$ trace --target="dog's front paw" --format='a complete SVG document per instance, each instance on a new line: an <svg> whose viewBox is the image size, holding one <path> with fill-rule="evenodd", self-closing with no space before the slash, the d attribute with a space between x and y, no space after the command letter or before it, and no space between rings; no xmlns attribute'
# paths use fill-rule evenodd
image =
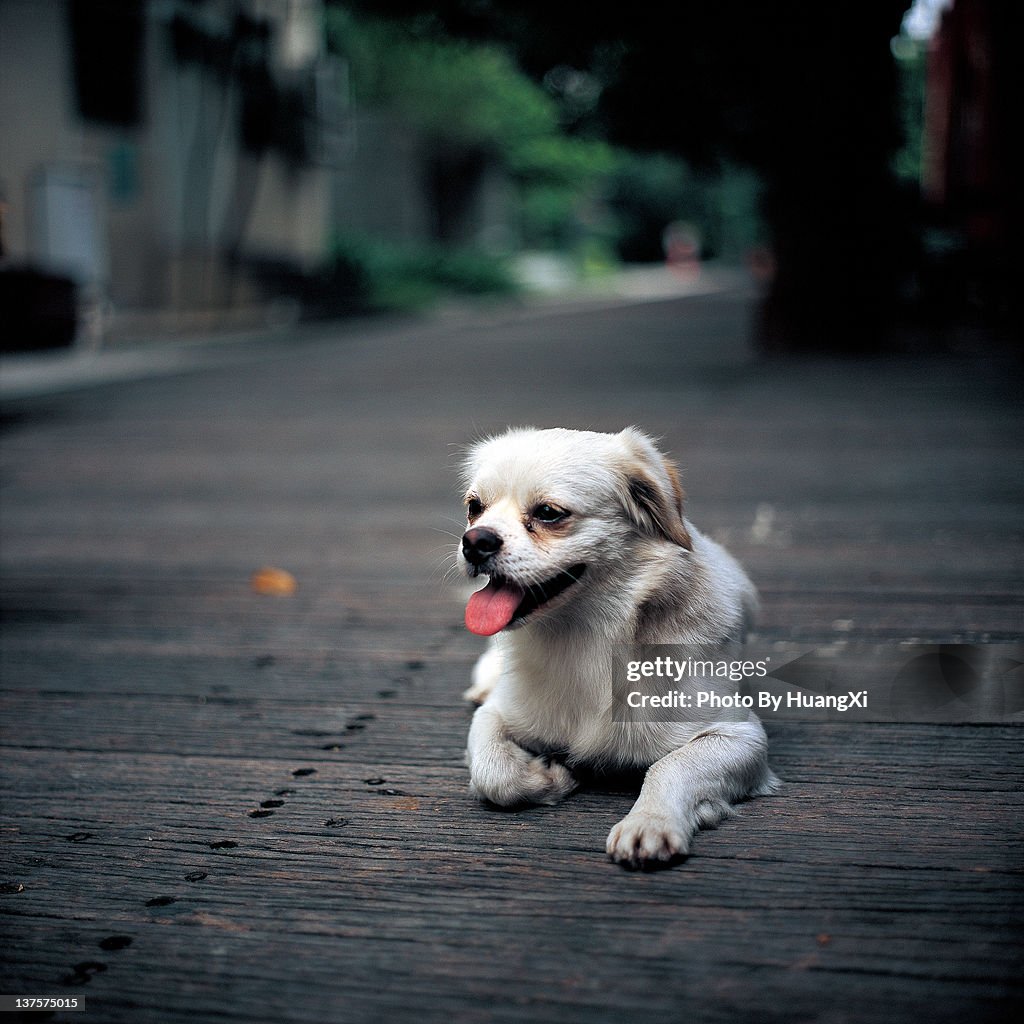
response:
<svg viewBox="0 0 1024 1024"><path fill-rule="evenodd" d="M500 806L509 807L524 804L555 804L575 790L578 784L577 780L565 766L546 757L533 755L514 744L506 744L501 755L479 763L474 760L470 786L471 792L480 799Z"/></svg>
<svg viewBox="0 0 1024 1024"><path fill-rule="evenodd" d="M574 791L578 785L578 781L568 768L557 762L551 762L547 757L535 757L530 762L530 777L531 789L530 802L542 804L556 804Z"/></svg>
<svg viewBox="0 0 1024 1024"><path fill-rule="evenodd" d="M668 816L633 811L612 828L607 839L606 849L609 856L615 861L628 867L637 868L656 863L664 863L686 855L689 849L689 836Z"/></svg>

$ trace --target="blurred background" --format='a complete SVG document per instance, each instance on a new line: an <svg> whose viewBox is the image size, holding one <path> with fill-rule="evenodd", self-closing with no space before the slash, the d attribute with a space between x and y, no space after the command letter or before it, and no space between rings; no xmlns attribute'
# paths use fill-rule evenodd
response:
<svg viewBox="0 0 1024 1024"><path fill-rule="evenodd" d="M752 335L763 352L857 352L1002 343L1021 332L1021 59L1021 4L1008 0L863 0L684 3L673 5L483 0L0 0L0 348L9 351L66 346L100 346L159 333L247 327L389 309L421 309L451 294L506 295L608 281L623 265L657 265L690 280L714 266L744 267L762 290Z"/></svg>

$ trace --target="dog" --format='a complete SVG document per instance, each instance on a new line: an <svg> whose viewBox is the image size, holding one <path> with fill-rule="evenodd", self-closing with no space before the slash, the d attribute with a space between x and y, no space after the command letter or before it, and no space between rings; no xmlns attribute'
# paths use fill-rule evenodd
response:
<svg viewBox="0 0 1024 1024"><path fill-rule="evenodd" d="M467 526L455 557L467 577L489 576L488 583L469 598L464 617L468 630L491 639L475 666L466 698L480 705L473 715L466 748L473 795L501 807L557 803L578 787L575 771L647 772L633 808L609 833L605 849L612 860L630 868L658 866L684 858L697 831L717 825L740 799L773 793L780 783L767 764L767 741L761 722L751 714L738 721L615 722L612 711L612 647L616 644L688 644L703 652L735 650L743 639L758 605L755 589L736 560L685 519L678 470L640 429L629 427L616 434L564 429L514 428L473 445L465 464Z"/></svg>

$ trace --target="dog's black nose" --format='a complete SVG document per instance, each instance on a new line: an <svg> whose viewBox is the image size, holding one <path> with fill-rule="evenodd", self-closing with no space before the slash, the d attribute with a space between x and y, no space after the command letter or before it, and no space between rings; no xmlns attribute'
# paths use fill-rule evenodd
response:
<svg viewBox="0 0 1024 1024"><path fill-rule="evenodd" d="M500 535L490 528L484 527L473 527L464 534L462 541L462 551L466 560L475 566L479 566L502 547L503 541Z"/></svg>

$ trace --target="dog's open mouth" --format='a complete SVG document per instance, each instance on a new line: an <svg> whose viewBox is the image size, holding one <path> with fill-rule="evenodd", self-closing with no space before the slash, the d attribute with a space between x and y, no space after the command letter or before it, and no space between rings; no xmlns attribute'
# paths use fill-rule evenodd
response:
<svg viewBox="0 0 1024 1024"><path fill-rule="evenodd" d="M465 613L465 624L472 633L484 636L494 635L514 622L524 618L553 599L579 580L587 567L583 564L577 564L545 582L524 587L497 575L492 575L486 587L470 596Z"/></svg>

